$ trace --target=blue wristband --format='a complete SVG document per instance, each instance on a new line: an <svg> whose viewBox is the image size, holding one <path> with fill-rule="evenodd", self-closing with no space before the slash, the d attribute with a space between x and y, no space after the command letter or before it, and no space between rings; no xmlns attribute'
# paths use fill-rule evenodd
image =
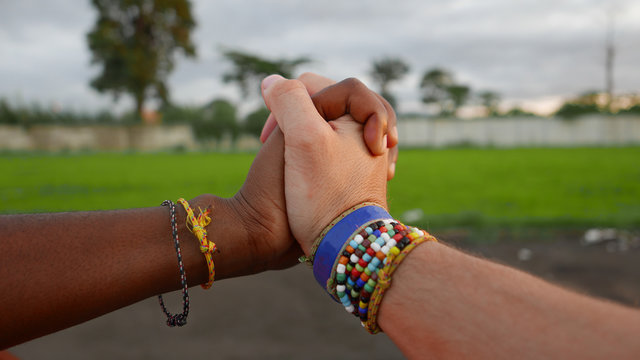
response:
<svg viewBox="0 0 640 360"><path fill-rule="evenodd" d="M314 276L319 284L325 289L332 272L335 262L348 239L359 227L369 222L384 219L391 219L391 216L385 209L378 206L365 206L354 211L345 217L329 230L322 240L317 250L314 258L313 267Z"/></svg>

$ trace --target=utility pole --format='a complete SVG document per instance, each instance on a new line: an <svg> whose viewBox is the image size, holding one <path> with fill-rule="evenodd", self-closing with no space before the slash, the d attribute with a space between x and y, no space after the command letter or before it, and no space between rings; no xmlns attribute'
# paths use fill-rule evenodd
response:
<svg viewBox="0 0 640 360"><path fill-rule="evenodd" d="M606 105L606 109L611 112L611 104L613 100L614 82L614 59L615 55L614 32L614 18L612 10L608 15L606 34L605 53L606 53L605 64L605 81L607 100Z"/></svg>

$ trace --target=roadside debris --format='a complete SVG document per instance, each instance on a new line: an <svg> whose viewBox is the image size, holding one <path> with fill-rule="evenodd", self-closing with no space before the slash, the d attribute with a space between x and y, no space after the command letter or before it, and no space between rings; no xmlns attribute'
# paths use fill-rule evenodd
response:
<svg viewBox="0 0 640 360"><path fill-rule="evenodd" d="M520 261L528 261L532 258L533 254L533 253L530 249L526 248L521 248L518 252L517 256Z"/></svg>
<svg viewBox="0 0 640 360"><path fill-rule="evenodd" d="M612 228L593 228L586 231L580 242L584 246L604 245L607 252L625 252L631 249L640 247L640 236L629 231Z"/></svg>

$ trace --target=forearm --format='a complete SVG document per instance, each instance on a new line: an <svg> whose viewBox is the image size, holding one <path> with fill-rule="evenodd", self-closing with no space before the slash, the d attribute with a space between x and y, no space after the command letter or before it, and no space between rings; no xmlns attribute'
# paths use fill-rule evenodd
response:
<svg viewBox="0 0 640 360"><path fill-rule="evenodd" d="M408 256L393 276L393 284L383 300L379 316L379 325L408 357L415 358L431 355L436 358L628 358L640 354L640 345L633 335L640 333L640 311L594 299L565 290L520 271L474 257L438 243L427 243L420 246Z"/></svg>
<svg viewBox="0 0 640 360"><path fill-rule="evenodd" d="M82 322L157 294L179 289L180 285L177 259L171 233L169 209L165 207L110 211L0 216L0 290L0 349ZM231 276L243 268L243 254L238 255L234 248L245 242L245 232L229 201L211 196L202 196L191 202L195 209L212 204L214 208L210 228L215 229L214 239L220 251L214 256L217 280ZM197 240L186 228L185 213L180 205L176 205L179 236L186 276L190 286L206 282L208 271ZM236 256L224 256L233 252Z"/></svg>

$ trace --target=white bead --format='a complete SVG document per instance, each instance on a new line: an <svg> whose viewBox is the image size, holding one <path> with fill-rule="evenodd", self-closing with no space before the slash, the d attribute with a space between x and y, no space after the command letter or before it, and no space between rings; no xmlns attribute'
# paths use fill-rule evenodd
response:
<svg viewBox="0 0 640 360"><path fill-rule="evenodd" d="M363 238L360 234L357 234L354 238L353 240L358 244L361 244L364 239Z"/></svg>
<svg viewBox="0 0 640 360"><path fill-rule="evenodd" d="M336 269L337 272L340 273L345 273L346 271L346 266L343 264L338 264L337 268Z"/></svg>
<svg viewBox="0 0 640 360"><path fill-rule="evenodd" d="M385 255L387 255L389 251L389 247L386 245L382 247L381 250Z"/></svg>
<svg viewBox="0 0 640 360"><path fill-rule="evenodd" d="M380 237L384 239L386 243L388 240L389 242L390 236L387 234L389 233L384 232L386 233L382 233Z"/></svg>
<svg viewBox="0 0 640 360"><path fill-rule="evenodd" d="M337 285L336 287L336 291L339 292L345 292L346 288L346 286L344 285Z"/></svg>
<svg viewBox="0 0 640 360"><path fill-rule="evenodd" d="M376 252L380 251L380 245L374 242L372 244L371 242L370 248L374 250Z"/></svg>
<svg viewBox="0 0 640 360"><path fill-rule="evenodd" d="M358 256L357 256L354 254L352 254L350 258L350 261L353 263L357 263L359 260Z"/></svg>
<svg viewBox="0 0 640 360"><path fill-rule="evenodd" d="M395 239L391 238L387 243L386 245L390 248L393 248L397 243Z"/></svg>
<svg viewBox="0 0 640 360"><path fill-rule="evenodd" d="M353 313L353 312L355 309L353 305L349 305L348 307L345 307L345 310L349 313Z"/></svg>

